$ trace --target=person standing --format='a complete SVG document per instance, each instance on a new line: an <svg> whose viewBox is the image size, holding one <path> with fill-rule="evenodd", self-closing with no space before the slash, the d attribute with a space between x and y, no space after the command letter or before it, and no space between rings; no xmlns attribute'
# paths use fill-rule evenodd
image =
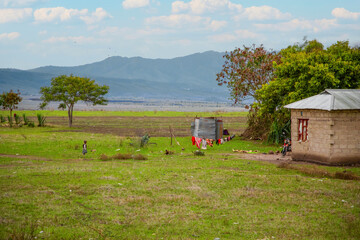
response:
<svg viewBox="0 0 360 240"><path fill-rule="evenodd" d="M83 148L82 152L84 156L87 152L87 142L88 141L84 140Z"/></svg>

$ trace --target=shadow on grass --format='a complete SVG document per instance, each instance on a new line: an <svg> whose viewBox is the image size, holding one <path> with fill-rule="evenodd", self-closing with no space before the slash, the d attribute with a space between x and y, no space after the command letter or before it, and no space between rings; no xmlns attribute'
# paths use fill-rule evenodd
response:
<svg viewBox="0 0 360 240"><path fill-rule="evenodd" d="M104 161L117 160L127 160L131 159L136 160L148 160L146 159L148 158L141 154L134 154L136 155L129 154L125 154L119 153L117 154L112 156L108 156L105 154L101 154L100 156L100 160Z"/></svg>

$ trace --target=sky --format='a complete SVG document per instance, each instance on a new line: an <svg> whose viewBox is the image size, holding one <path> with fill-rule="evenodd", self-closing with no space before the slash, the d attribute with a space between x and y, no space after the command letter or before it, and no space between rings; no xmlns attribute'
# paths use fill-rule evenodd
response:
<svg viewBox="0 0 360 240"><path fill-rule="evenodd" d="M112 56L155 58L172 58L212 50L222 52L233 50L237 47L263 44L266 49L278 50L303 41L304 36L309 40L316 39L327 46L340 41L349 41L352 46L360 45L360 0L213 0L57 0L0 0L0 68L14 68L26 70L42 66L75 66L100 61Z"/></svg>

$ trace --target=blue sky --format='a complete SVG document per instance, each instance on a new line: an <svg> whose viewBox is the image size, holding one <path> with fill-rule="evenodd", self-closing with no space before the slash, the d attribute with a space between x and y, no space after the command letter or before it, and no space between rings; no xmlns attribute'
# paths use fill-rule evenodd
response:
<svg viewBox="0 0 360 240"><path fill-rule="evenodd" d="M279 50L302 40L305 35L309 39L316 38L327 46L339 41L347 40L353 45L360 45L360 0L304 0L300 1L284 0L166 0L22 0L0 0L0 68L10 68L29 69L45 65L68 66L80 65L102 60L111 56L123 56L130 57L139 56L149 58L171 58L209 50L222 51L230 51L237 47L253 44L263 44L267 49Z"/></svg>

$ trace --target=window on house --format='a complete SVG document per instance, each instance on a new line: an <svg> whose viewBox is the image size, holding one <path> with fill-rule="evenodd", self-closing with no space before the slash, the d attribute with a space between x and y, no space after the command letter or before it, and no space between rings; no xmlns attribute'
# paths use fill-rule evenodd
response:
<svg viewBox="0 0 360 240"><path fill-rule="evenodd" d="M299 119L298 130L298 141L304 141L308 140L308 119Z"/></svg>

